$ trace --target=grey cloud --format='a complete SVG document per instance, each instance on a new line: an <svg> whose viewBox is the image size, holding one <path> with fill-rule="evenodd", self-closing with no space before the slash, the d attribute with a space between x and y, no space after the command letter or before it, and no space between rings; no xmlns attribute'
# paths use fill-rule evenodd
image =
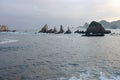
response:
<svg viewBox="0 0 120 80"><path fill-rule="evenodd" d="M112 3L114 0L78 0L1 0L0 3L0 24L7 24L11 26L16 26L12 28L25 28L23 27L29 28L27 27L35 28L39 27L45 24L46 23L50 25L51 26L63 24L67 25L76 26L83 25L84 22L88 22L93 20L97 20L98 21L101 19L106 19L110 17L119 16L119 12L120 13L117 9L115 12L114 8L112 9L111 10L111 5L108 3Z"/></svg>

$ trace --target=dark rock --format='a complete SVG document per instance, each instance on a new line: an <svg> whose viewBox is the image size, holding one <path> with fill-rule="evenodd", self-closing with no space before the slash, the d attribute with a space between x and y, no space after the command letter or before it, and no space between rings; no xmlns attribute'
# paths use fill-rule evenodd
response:
<svg viewBox="0 0 120 80"><path fill-rule="evenodd" d="M81 33L82 34L87 32L84 31L79 31L79 33Z"/></svg>
<svg viewBox="0 0 120 80"><path fill-rule="evenodd" d="M88 33L104 33L105 31L104 27L99 23L94 21L92 22L91 23L87 29L86 32L86 33L90 34Z"/></svg>
<svg viewBox="0 0 120 80"><path fill-rule="evenodd" d="M57 31L55 27L53 28L55 29L51 29L46 32L47 33L56 33Z"/></svg>
<svg viewBox="0 0 120 80"><path fill-rule="evenodd" d="M54 30L53 30L55 34L57 31L57 30L54 26Z"/></svg>
<svg viewBox="0 0 120 80"><path fill-rule="evenodd" d="M103 26L99 23L94 21L93 20L85 32L85 35L82 36L103 36L105 35L103 34L110 33L112 32L108 30L105 30Z"/></svg>
<svg viewBox="0 0 120 80"><path fill-rule="evenodd" d="M110 33L112 31L106 31L103 26L99 23L94 21L93 20L87 29L86 32L86 36L104 36L105 33Z"/></svg>
<svg viewBox="0 0 120 80"><path fill-rule="evenodd" d="M79 30L77 30L73 33L79 33Z"/></svg>
<svg viewBox="0 0 120 80"><path fill-rule="evenodd" d="M91 34L86 34L81 36L89 36L87 37L92 36L104 36L104 33L89 33Z"/></svg>
<svg viewBox="0 0 120 80"><path fill-rule="evenodd" d="M53 29L51 29L46 32L47 33L54 33Z"/></svg>
<svg viewBox="0 0 120 80"><path fill-rule="evenodd" d="M11 32L16 32L16 30L11 30Z"/></svg>
<svg viewBox="0 0 120 80"><path fill-rule="evenodd" d="M42 32L43 33L47 33L48 31L48 25L46 23L43 28L39 31L39 33Z"/></svg>
<svg viewBox="0 0 120 80"><path fill-rule="evenodd" d="M86 33L86 32L82 30L83 31L76 30L78 31L73 32L76 33L77 33L81 34Z"/></svg>
<svg viewBox="0 0 120 80"><path fill-rule="evenodd" d="M68 26L68 30L63 34L71 34L72 33L70 29L69 28Z"/></svg>
<svg viewBox="0 0 120 80"><path fill-rule="evenodd" d="M64 33L63 26L61 24L60 29L60 31L56 34Z"/></svg>

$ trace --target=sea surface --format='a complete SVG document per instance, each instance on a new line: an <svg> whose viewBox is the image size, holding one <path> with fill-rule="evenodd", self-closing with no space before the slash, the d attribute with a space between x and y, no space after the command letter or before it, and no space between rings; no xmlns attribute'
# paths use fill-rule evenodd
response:
<svg viewBox="0 0 120 80"><path fill-rule="evenodd" d="M0 80L120 80L120 34L119 36L120 30L118 29L114 30L112 30L112 34L113 32L117 33L112 35L108 34L103 37L82 37L81 34L73 34L75 33L69 34L42 34L44 33L35 34L35 32L13 32L1 32L0 35Z"/></svg>

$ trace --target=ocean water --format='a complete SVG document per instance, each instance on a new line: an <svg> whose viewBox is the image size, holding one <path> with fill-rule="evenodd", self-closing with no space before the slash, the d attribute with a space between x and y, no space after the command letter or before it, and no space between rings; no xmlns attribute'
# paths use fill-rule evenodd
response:
<svg viewBox="0 0 120 80"><path fill-rule="evenodd" d="M83 37L82 38L80 34L43 34L34 34L34 32L17 32L13 33L9 32L8 33L4 32L1 32L0 35L0 80L120 80L120 36L119 34L109 35L111 34L106 35L103 37ZM120 30L112 30L112 32L120 33Z"/></svg>

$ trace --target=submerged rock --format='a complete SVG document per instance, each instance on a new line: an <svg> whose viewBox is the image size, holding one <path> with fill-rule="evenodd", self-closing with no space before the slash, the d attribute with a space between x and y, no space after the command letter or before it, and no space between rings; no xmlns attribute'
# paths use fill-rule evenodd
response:
<svg viewBox="0 0 120 80"><path fill-rule="evenodd" d="M60 31L56 34L64 33L63 26L61 24L60 29Z"/></svg>
<svg viewBox="0 0 120 80"><path fill-rule="evenodd" d="M70 29L69 28L68 26L68 30L63 34L71 34L72 33Z"/></svg>
<svg viewBox="0 0 120 80"><path fill-rule="evenodd" d="M5 25L0 25L0 32L5 32L9 31L8 27Z"/></svg>

